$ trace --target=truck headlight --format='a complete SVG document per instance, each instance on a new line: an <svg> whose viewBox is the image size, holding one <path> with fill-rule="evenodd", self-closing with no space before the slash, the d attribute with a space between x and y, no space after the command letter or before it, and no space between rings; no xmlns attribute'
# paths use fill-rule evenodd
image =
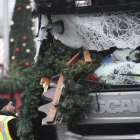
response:
<svg viewBox="0 0 140 140"><path fill-rule="evenodd" d="M82 7L91 6L92 5L91 0L75 0L75 7Z"/></svg>

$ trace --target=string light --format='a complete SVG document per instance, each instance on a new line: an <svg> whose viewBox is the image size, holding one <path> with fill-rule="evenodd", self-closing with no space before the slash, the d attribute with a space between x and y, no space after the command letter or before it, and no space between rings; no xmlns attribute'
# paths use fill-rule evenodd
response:
<svg viewBox="0 0 140 140"><path fill-rule="evenodd" d="M32 22L35 22L35 19L32 19Z"/></svg>
<svg viewBox="0 0 140 140"><path fill-rule="evenodd" d="M26 52L29 53L30 53L30 49L26 49Z"/></svg>
<svg viewBox="0 0 140 140"><path fill-rule="evenodd" d="M14 23L15 22L11 21L11 25L14 25Z"/></svg>
<svg viewBox="0 0 140 140"><path fill-rule="evenodd" d="M26 43L23 43L22 46L25 47L26 45Z"/></svg>
<svg viewBox="0 0 140 140"><path fill-rule="evenodd" d="M15 58L15 56L10 57L14 60Z"/></svg>
<svg viewBox="0 0 140 140"><path fill-rule="evenodd" d="M15 48L15 51L18 52L19 50L19 48Z"/></svg>
<svg viewBox="0 0 140 140"><path fill-rule="evenodd" d="M31 30L35 30L35 27L31 27Z"/></svg>
<svg viewBox="0 0 140 140"><path fill-rule="evenodd" d="M26 9L30 9L30 6L28 5L27 4Z"/></svg>
<svg viewBox="0 0 140 140"><path fill-rule="evenodd" d="M26 40L28 38L25 36L23 36L23 40Z"/></svg>
<svg viewBox="0 0 140 140"><path fill-rule="evenodd" d="M25 66L29 66L30 65L28 61L27 63L26 61Z"/></svg>
<svg viewBox="0 0 140 140"><path fill-rule="evenodd" d="M11 37L10 42L14 42L14 39L12 38Z"/></svg>
<svg viewBox="0 0 140 140"><path fill-rule="evenodd" d="M20 10L23 8L19 7L17 9L18 11L22 11Z"/></svg>

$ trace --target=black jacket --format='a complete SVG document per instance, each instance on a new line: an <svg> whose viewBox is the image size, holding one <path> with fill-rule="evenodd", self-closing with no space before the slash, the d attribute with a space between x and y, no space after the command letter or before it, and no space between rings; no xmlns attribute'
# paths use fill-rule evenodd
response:
<svg viewBox="0 0 140 140"><path fill-rule="evenodd" d="M17 138L17 131L16 124L17 122L17 116L11 112L7 111L0 111L0 115L3 115L16 117L16 118L13 119L8 122L9 131L11 136L13 140L20 140L18 136Z"/></svg>

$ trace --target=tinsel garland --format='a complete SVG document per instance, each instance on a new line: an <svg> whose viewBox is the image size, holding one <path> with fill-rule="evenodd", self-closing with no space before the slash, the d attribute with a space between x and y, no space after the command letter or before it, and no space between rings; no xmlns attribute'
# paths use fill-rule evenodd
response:
<svg viewBox="0 0 140 140"><path fill-rule="evenodd" d="M20 140L32 140L32 137L34 133L35 121L34 121L38 116L38 109L42 93L43 93L43 89L40 84L39 84L42 77L51 77L55 74L61 71L64 76L65 80L65 87L63 90L62 96L69 96L68 102L64 103L60 102L58 106L58 110L62 115L64 121L68 123L72 123L73 122L74 124L78 123L79 119L83 116L90 99L89 95L85 93L83 93L84 87L77 82L77 78L78 80L80 74L88 72L91 68L95 67L94 65L82 64L78 64L74 65L70 68L65 68L66 64L70 59L69 48L65 46L62 44L58 44L58 45L54 47L47 52L46 53L44 58L39 58L37 62L38 63L33 63L30 67L24 71L24 77L25 75L23 82L24 83L23 87L24 89L21 95L20 99L22 104L19 108L19 120L17 125L18 129L18 136L20 136ZM78 51L80 50L76 50L76 52Z"/></svg>

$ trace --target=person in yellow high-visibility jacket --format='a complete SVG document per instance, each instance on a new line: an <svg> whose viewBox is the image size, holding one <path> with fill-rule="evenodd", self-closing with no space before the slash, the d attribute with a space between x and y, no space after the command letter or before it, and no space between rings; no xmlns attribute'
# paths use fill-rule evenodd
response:
<svg viewBox="0 0 140 140"><path fill-rule="evenodd" d="M17 128L16 130L17 116L15 114L15 106L14 108L13 103L9 98L1 97L0 100L0 140L19 140L19 137L17 137Z"/></svg>

